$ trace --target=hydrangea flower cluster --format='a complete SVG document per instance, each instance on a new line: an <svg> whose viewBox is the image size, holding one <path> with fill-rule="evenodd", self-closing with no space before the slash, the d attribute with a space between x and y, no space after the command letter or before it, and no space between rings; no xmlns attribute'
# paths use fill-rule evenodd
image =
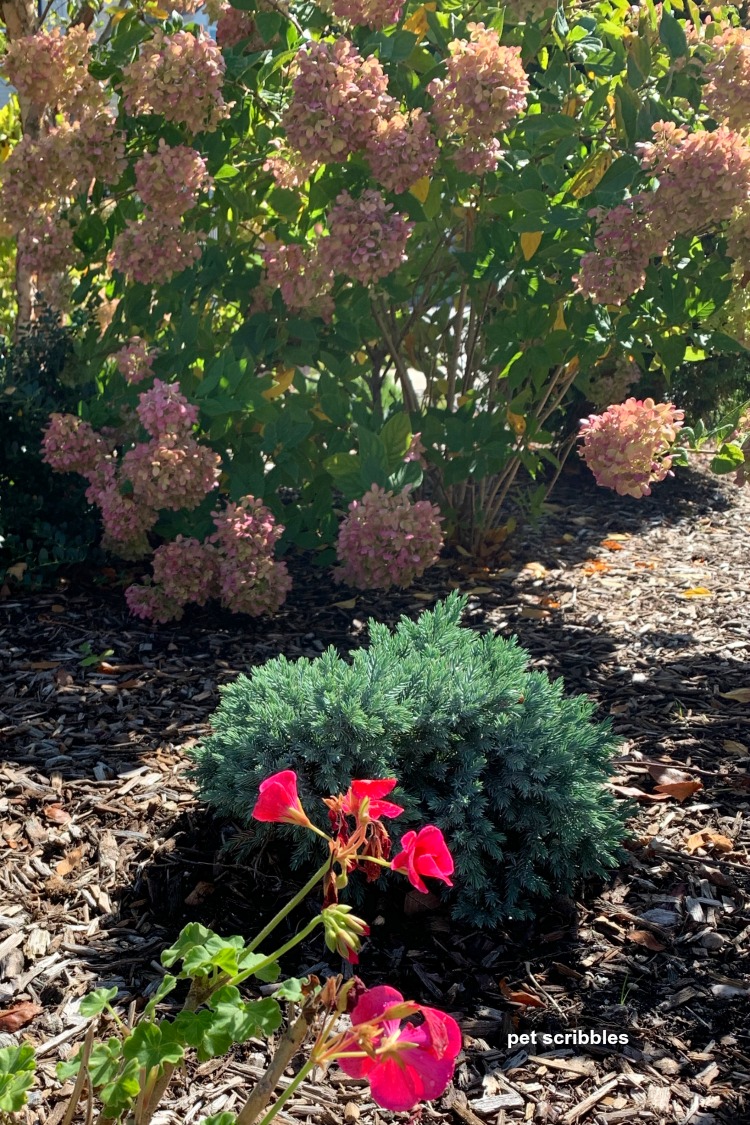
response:
<svg viewBox="0 0 750 1125"><path fill-rule="evenodd" d="M283 525L277 524L270 510L259 500L247 495L236 504L231 503L221 512L212 512L216 531L210 541L216 545L220 557L218 578L220 603L230 611L244 613L254 616L276 612L284 602L291 586L291 581L286 564L273 559L274 546L284 530Z"/></svg>
<svg viewBox="0 0 750 1125"><path fill-rule="evenodd" d="M318 252L319 243L311 247L295 244L277 243L266 247L262 254L265 270L261 293L261 299L275 290L280 291L289 312L309 316L318 316L327 321L331 319L334 309L334 303L330 295L334 279L333 271Z"/></svg>
<svg viewBox="0 0 750 1125"><path fill-rule="evenodd" d="M642 165L659 178L656 206L664 217L663 222L673 224L673 236L678 233L697 232L728 219L734 210L750 197L750 146L737 132L722 126L711 132L688 132L669 122L658 122L653 126L654 142L640 146Z"/></svg>
<svg viewBox="0 0 750 1125"><path fill-rule="evenodd" d="M365 151L374 177L389 191L403 193L424 176L428 176L434 168L438 157L438 147L431 130L429 119L420 109L415 109L410 116L397 111L387 118L377 121L367 142Z"/></svg>
<svg viewBox="0 0 750 1125"><path fill-rule="evenodd" d="M403 0L331 0L330 7L335 17L340 20L345 21L355 26L367 26L375 30L380 30L396 23L400 18L403 7Z"/></svg>
<svg viewBox="0 0 750 1125"><path fill-rule="evenodd" d="M69 112L81 112L100 89L88 72L90 46L94 36L82 23L71 27L64 36L59 27L49 31L43 29L31 35L9 41L2 65L4 74L23 100Z"/></svg>
<svg viewBox="0 0 750 1125"><path fill-rule="evenodd" d="M193 509L218 485L220 458L215 452L192 437L164 434L147 443L140 443L126 452L122 460L121 477L131 483L133 496L138 503L155 511Z"/></svg>
<svg viewBox="0 0 750 1125"><path fill-rule="evenodd" d="M61 200L87 191L94 177L106 184L116 183L125 167L124 140L111 113L107 109L83 117L72 123L64 121L36 139L28 133L19 141L2 167L3 173L0 194L0 209L4 220L17 232L42 210L49 210L59 206Z"/></svg>
<svg viewBox="0 0 750 1125"><path fill-rule="evenodd" d="M329 236L320 242L320 256L331 269L365 285L370 285L389 275L406 259L405 247L414 225L387 203L380 192L368 188L355 200L346 190L338 196L328 216Z"/></svg>
<svg viewBox="0 0 750 1125"><path fill-rule="evenodd" d="M19 237L19 252L23 253L29 269L33 273L42 275L65 269L74 261L77 253L73 244L73 230L68 222L60 216L47 212L42 212L30 222Z"/></svg>
<svg viewBox="0 0 750 1125"><path fill-rule="evenodd" d="M125 593L130 610L137 616L162 623L180 619L188 602L203 605L211 598L218 597L225 608L255 616L276 612L284 601L291 586L286 564L273 559L274 546L284 529L260 500L247 495L236 504L229 503L224 511L213 513L216 532L204 541L178 536L176 540L157 549L153 559L153 578L150 584L130 586Z"/></svg>
<svg viewBox="0 0 750 1125"><path fill-rule="evenodd" d="M160 113L169 121L184 125L193 133L215 130L230 110L221 96L226 65L220 49L211 37L180 31L168 35L159 27L151 40L143 44L136 59L124 68L122 88L126 110L133 115Z"/></svg>
<svg viewBox="0 0 750 1125"><path fill-rule="evenodd" d="M140 395L136 412L143 427L149 435L156 438L163 436L188 436L198 420L199 412L197 407L189 402L181 392L178 384L168 384L156 378L152 387Z"/></svg>
<svg viewBox="0 0 750 1125"><path fill-rule="evenodd" d="M582 258L579 274L574 279L578 286L578 290L601 304L619 305L645 285L647 267L651 258L665 252L669 241L669 231L665 230L660 211L654 207L655 193L640 193L608 212L594 211L590 214L599 218L594 249Z"/></svg>
<svg viewBox="0 0 750 1125"><path fill-rule="evenodd" d="M176 221L195 204L200 191L209 186L210 181L205 160L196 150L187 146L168 146L162 137L156 152L145 154L135 163L136 190L144 206L163 218Z"/></svg>
<svg viewBox="0 0 750 1125"><path fill-rule="evenodd" d="M378 59L373 56L363 59L348 39L341 37L333 43L316 42L297 55L297 72L294 78L292 99L284 114L282 124L289 143L309 163L332 163L345 161L348 155L365 147L379 119L390 115L396 107L394 100L387 92L387 78Z"/></svg>
<svg viewBox="0 0 750 1125"><path fill-rule="evenodd" d="M663 480L670 472L671 462L669 451L682 424L684 413L668 403L655 404L653 399L640 400L630 398L620 405L611 405L602 415L592 415L581 421L580 434L584 443L579 453L593 473L598 484L615 490L620 495L628 495L637 498L651 493L651 483Z"/></svg>
<svg viewBox="0 0 750 1125"><path fill-rule="evenodd" d="M126 345L114 354L115 363L119 372L129 384L138 384L153 375L152 368L155 355L149 348L146 342L138 336L132 336Z"/></svg>
<svg viewBox="0 0 750 1125"><path fill-rule="evenodd" d="M133 422L142 424L152 439L147 442L138 441L132 433L128 417L122 431L97 432L73 415L51 415L43 440L43 458L58 471L77 471L88 479L87 500L100 507L107 546L123 557L137 558L149 553L147 533L156 523L160 510L194 509L217 485L220 472L220 458L213 450L197 441L190 432L198 417L198 410L183 397L177 384L169 385L157 380L151 389L141 393ZM140 363L149 360L144 344L136 336L119 355L129 364L134 353ZM131 444L122 457L116 452L117 446Z"/></svg>
<svg viewBox="0 0 750 1125"><path fill-rule="evenodd" d="M611 404L621 403L625 398L628 392L641 378L641 370L631 357L621 356L616 361L614 365L609 365L595 372L590 379L587 388L587 397L597 408L605 408Z"/></svg>
<svg viewBox="0 0 750 1125"><path fill-rule="evenodd" d="M216 24L216 42L221 49L232 48L244 40L248 40L247 50L252 51L262 50L265 45L257 30L255 21L251 13L234 8L230 4L224 3Z"/></svg>
<svg viewBox="0 0 750 1125"><path fill-rule="evenodd" d="M341 564L334 571L334 579L359 589L387 589L394 585L407 587L437 559L443 543L443 536L440 526L442 518L437 507L426 501L410 502L408 485L398 496L374 484L361 500L353 500L349 506L349 513L340 526L337 543L337 554Z"/></svg>
<svg viewBox="0 0 750 1125"><path fill-rule="evenodd" d="M750 198L750 146L739 134L722 126L711 132L690 133L668 122L658 122L653 126L654 141L640 146L643 167L659 178L656 191L639 193L626 203L601 216L595 240L595 250L583 256L577 278L578 290L601 304L619 305L645 285L646 269L651 258L663 254L677 235L704 231L727 220Z"/></svg>
<svg viewBox="0 0 750 1125"><path fill-rule="evenodd" d="M71 414L52 413L44 432L42 444L42 459L55 470L59 472L75 472L84 475L92 471L107 451L106 444L100 434L95 431L89 423Z"/></svg>
<svg viewBox="0 0 750 1125"><path fill-rule="evenodd" d="M727 29L710 40L710 58L703 70L703 76L707 81L702 95L710 113L717 121L724 122L734 130L746 130L750 124L750 30L738 27Z"/></svg>
<svg viewBox="0 0 750 1125"><path fill-rule="evenodd" d="M734 260L736 268L735 272L744 273L750 270L750 202L736 210L727 229L727 253Z"/></svg>
<svg viewBox="0 0 750 1125"><path fill-rule="evenodd" d="M468 149L476 163L486 152L487 171L496 166L498 151L496 135L505 131L509 124L525 109L529 84L522 64L520 48L502 46L496 29L487 29L483 23L469 23L470 40L455 40L450 43L446 79L434 79L427 88L433 99L432 115L443 136L456 138L463 149Z"/></svg>
<svg viewBox="0 0 750 1125"><path fill-rule="evenodd" d="M125 228L115 238L108 260L111 268L120 272L130 280L147 285L156 285L164 283L193 264L201 255L200 234L150 213L145 218L127 221Z"/></svg>
<svg viewBox="0 0 750 1125"><path fill-rule="evenodd" d="M285 189L294 189L302 185L307 181L318 166L317 162L312 163L304 160L297 154L285 149L282 144L276 142L277 151L266 160L263 166L264 171L270 172L278 186Z"/></svg>
<svg viewBox="0 0 750 1125"><path fill-rule="evenodd" d="M208 543L178 535L173 542L161 545L155 552L152 562L154 582L169 592L169 597L181 604L194 603L203 606L216 593L217 567L218 559L216 550Z"/></svg>

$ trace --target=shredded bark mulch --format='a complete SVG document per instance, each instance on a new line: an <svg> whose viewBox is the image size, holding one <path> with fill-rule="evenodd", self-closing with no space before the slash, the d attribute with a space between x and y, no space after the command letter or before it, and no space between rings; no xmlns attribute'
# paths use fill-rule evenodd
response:
<svg viewBox="0 0 750 1125"><path fill-rule="evenodd" d="M360 966L368 985L387 981L415 999L455 1013L464 1031L464 1050L447 1097L421 1111L423 1119L472 1125L650 1122L735 1125L750 1120L750 914L748 910L750 703L747 537L750 494L704 473L682 472L641 502L615 497L576 471L565 475L541 517L480 563L452 551L413 589L378 595L335 587L308 559L293 563L294 590L279 616L250 622L199 610L176 625L153 629L128 617L115 571L68 580L54 594L27 594L5 587L0 604L0 738L0 1044L27 1040L36 1046L42 1072L27 1118L40 1125L59 1125L66 1104L53 1077L55 1063L79 1048L87 1024L78 1012L79 999L93 987L118 985L121 1011L134 1010L160 978L159 952L189 919L248 936L294 885L279 856L249 868L232 859L237 826L217 823L195 798L186 749L205 734L222 684L274 655L315 656L331 643L344 653L365 642L367 617L394 623L403 612L415 616L455 587L470 594L466 624L519 636L536 666L592 697L623 740L613 788L637 806L627 860L607 884L564 888L534 921L491 933L456 927L438 900L417 895L372 899L367 914L375 923ZM237 1108L268 1057L266 1044L253 1040L229 1056L194 1066L171 1091L153 1125L193 1124L210 1114ZM400 1116L377 1110L366 1086L333 1070L302 1085L279 1116L280 1124L365 1125ZM324 976L344 970L316 941L295 951L287 970ZM580 1033L605 1032L608 1043L581 1043Z"/></svg>

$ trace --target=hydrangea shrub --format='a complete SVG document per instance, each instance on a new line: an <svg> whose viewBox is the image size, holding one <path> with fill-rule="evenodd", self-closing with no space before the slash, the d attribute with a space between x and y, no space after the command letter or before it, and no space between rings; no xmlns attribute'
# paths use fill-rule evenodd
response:
<svg viewBox="0 0 750 1125"><path fill-rule="evenodd" d="M415 621L403 618L394 631L371 621L369 647L354 651L346 662L331 648L315 660L275 658L224 688L222 702L212 721L212 734L193 752L200 795L222 816L249 827L253 796L259 782L272 770L295 769L305 794L324 795L352 776L399 776L398 800L407 810L397 824L404 833L428 818L453 842L456 868L451 899L456 917L491 927L508 918L529 916L540 901L561 887L567 891L583 877L605 874L616 862L624 830L622 816L606 784L616 743L607 723L593 723L594 705L584 696L566 696L562 683L528 669L528 655L512 640L480 635L459 623L466 599L454 594ZM294 866L305 867L314 862L314 846L295 837ZM252 852L264 847L269 831L257 830L244 837L244 846Z"/></svg>

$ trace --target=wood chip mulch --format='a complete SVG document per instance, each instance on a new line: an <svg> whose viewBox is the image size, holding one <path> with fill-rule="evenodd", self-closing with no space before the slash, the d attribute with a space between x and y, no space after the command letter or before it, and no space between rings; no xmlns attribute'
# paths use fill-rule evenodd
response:
<svg viewBox="0 0 750 1125"><path fill-rule="evenodd" d="M421 1112L423 1120L479 1125L647 1122L737 1125L750 1120L750 918L748 898L750 718L748 529L750 493L702 473L684 472L639 503L611 495L579 473L565 474L544 514L481 564L452 551L414 589L378 596L335 587L307 564L294 566L295 587L283 612L273 620L241 621L203 611L157 631L127 616L115 572L66 582L54 594L27 594L5 587L0 602L0 814L0 1045L29 1040L40 1057L41 1074L27 1121L57 1125L65 1112L53 1066L80 1046L86 1026L77 1005L91 987L118 985L120 1010L133 1011L160 979L159 951L189 919L250 936L259 901L268 912L293 884L279 867L243 869L224 848L237 828L212 822L185 775L188 747L205 734L222 683L277 654L314 656L332 643L343 653L365 642L368 616L392 623L403 613L416 615L454 587L470 593L466 624L518 636L540 668L593 698L623 740L614 791L638 803L627 861L607 885L563 889L536 921L491 934L456 928L438 901L382 902L360 968L370 985L386 980L416 999L453 1012L463 1025L465 1046L450 1093ZM153 1125L196 1125L206 1115L236 1109L266 1060L266 1045L252 1041L228 1057L193 1066L170 1093ZM279 1117L280 1124L371 1125L401 1117L377 1110L366 1087L333 1070L301 1086ZM290 972L342 971L317 944L302 948ZM628 1036L627 1045L580 1045L570 1034L603 1030Z"/></svg>

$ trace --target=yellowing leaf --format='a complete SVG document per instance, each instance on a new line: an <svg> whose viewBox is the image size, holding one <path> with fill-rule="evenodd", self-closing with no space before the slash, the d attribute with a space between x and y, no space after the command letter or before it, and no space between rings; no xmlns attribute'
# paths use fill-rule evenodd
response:
<svg viewBox="0 0 750 1125"><path fill-rule="evenodd" d="M357 598L356 597L334 603L333 604L334 607L344 609L351 609L355 607L357 602Z"/></svg>
<svg viewBox="0 0 750 1125"><path fill-rule="evenodd" d="M580 366L580 361L578 356L574 356L566 365L563 371L563 376L570 376L575 374L578 370Z"/></svg>
<svg viewBox="0 0 750 1125"><path fill-rule="evenodd" d="M750 703L750 688L738 688L725 693L721 692L719 693L721 697L742 703Z"/></svg>
<svg viewBox="0 0 750 1125"><path fill-rule="evenodd" d="M571 117L575 116L578 106L578 100L575 96L567 99L563 105L562 110L563 115Z"/></svg>
<svg viewBox="0 0 750 1125"><path fill-rule="evenodd" d="M430 177L424 176L418 180L409 188L409 192L421 203L425 202L429 193L430 185Z"/></svg>
<svg viewBox="0 0 750 1125"><path fill-rule="evenodd" d="M564 317L564 311L563 302L558 302L555 320L552 327L552 331L561 330L566 330L567 326Z"/></svg>
<svg viewBox="0 0 750 1125"><path fill-rule="evenodd" d="M591 193L597 186L612 163L614 158L612 151L608 149L601 149L586 160L571 182L569 189L572 195L577 199L581 198Z"/></svg>
<svg viewBox="0 0 750 1125"><path fill-rule="evenodd" d="M710 590L702 586L697 586L683 591L683 596L688 598L703 597L708 597L712 596Z"/></svg>
<svg viewBox="0 0 750 1125"><path fill-rule="evenodd" d="M290 386L293 380L296 369L292 367L285 370L278 371L275 376L276 380L276 384L262 393L262 397L268 400L272 400L282 395Z"/></svg>
<svg viewBox="0 0 750 1125"><path fill-rule="evenodd" d="M750 752L747 746L737 741L731 740L725 740L722 745L724 750L729 753L737 754L743 756L747 756Z"/></svg>
<svg viewBox="0 0 750 1125"><path fill-rule="evenodd" d="M320 406L317 405L310 410L311 414L320 420L330 422L332 421L328 415L324 413L324 412Z"/></svg>
<svg viewBox="0 0 750 1125"><path fill-rule="evenodd" d="M436 3L432 0L418 8L408 20L403 25L405 30L421 37L425 34L429 25L427 15L427 11L434 12L436 9Z"/></svg>
<svg viewBox="0 0 750 1125"><path fill-rule="evenodd" d="M524 259L528 261L534 256L541 242L543 236L541 232L523 232L520 237L520 243Z"/></svg>
<svg viewBox="0 0 750 1125"><path fill-rule="evenodd" d="M509 423L517 436L521 436L525 432L526 426L526 419L521 415L514 413L509 409L506 410L506 416Z"/></svg>

